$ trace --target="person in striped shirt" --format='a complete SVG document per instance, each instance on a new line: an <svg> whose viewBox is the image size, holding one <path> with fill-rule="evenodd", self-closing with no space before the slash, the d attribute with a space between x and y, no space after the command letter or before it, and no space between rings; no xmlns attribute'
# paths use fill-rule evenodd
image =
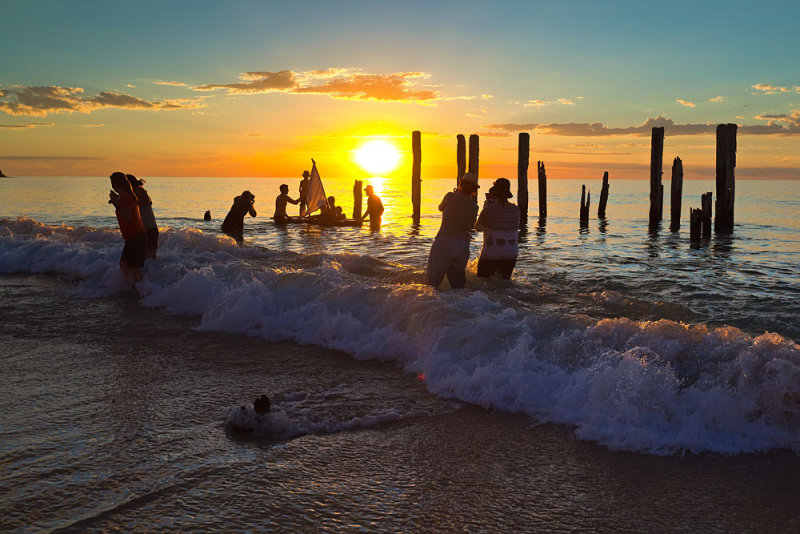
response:
<svg viewBox="0 0 800 534"><path fill-rule="evenodd" d="M510 182L505 178L498 178L488 192L483 208L475 224L475 229L484 233L483 245L477 268L477 277L490 277L496 273L503 279L510 279L518 257L518 230L520 223L520 212L518 206L508 201L512 196L510 189Z"/></svg>

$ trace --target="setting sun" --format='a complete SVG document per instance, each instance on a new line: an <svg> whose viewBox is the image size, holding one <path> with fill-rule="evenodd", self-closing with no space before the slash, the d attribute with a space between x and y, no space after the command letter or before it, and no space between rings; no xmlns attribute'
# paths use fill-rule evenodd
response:
<svg viewBox="0 0 800 534"><path fill-rule="evenodd" d="M381 176L391 172L397 167L400 161L400 154L396 146L388 141L380 139L369 141L362 145L354 151L354 158L357 164L362 167L365 171L377 176Z"/></svg>

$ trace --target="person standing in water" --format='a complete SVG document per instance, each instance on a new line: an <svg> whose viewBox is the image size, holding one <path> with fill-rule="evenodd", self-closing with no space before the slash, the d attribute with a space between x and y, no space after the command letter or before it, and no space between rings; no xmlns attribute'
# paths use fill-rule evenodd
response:
<svg viewBox="0 0 800 534"><path fill-rule="evenodd" d="M478 209L475 196L479 187L476 173L466 173L462 178L456 190L446 194L439 206L439 210L443 213L440 228L431 247L426 269L426 284L437 289L446 274L450 287L456 289L464 288L466 283L466 266L469 259L469 251L470 233L477 217Z"/></svg>
<svg viewBox="0 0 800 534"><path fill-rule="evenodd" d="M483 245L477 267L477 277L490 277L497 272L502 279L510 279L518 256L518 231L520 220L520 213L519 208L508 200L512 195L510 188L510 182L505 178L498 178L490 189L483 208L475 225L476 230L483 232L484 236Z"/></svg>
<svg viewBox="0 0 800 534"><path fill-rule="evenodd" d="M310 174L307 170L302 173L303 178L299 185L299 197L300 207L299 205L300 213L300 217L304 216L308 207L306 203L306 196L308 188L310 182L309 178Z"/></svg>
<svg viewBox="0 0 800 534"><path fill-rule="evenodd" d="M134 175L128 174L126 176L137 198L139 205L139 211L147 233L147 245L144 256L148 259L155 259L157 256L158 240L159 236L158 226L152 208L152 201L148 193L143 186L146 181L137 179Z"/></svg>
<svg viewBox="0 0 800 534"><path fill-rule="evenodd" d="M241 195L234 198L233 204L225 218L221 227L222 231L240 241L243 239L243 223L245 215L249 213L252 218L258 216L254 207L254 196L250 191L244 190Z"/></svg>
<svg viewBox="0 0 800 534"><path fill-rule="evenodd" d="M374 192L373 185L366 185L365 191L368 196L367 203L367 209L361 219L362 221L369 217L370 221L370 229L374 231L380 230L384 208L381 200Z"/></svg>
<svg viewBox="0 0 800 534"><path fill-rule="evenodd" d="M109 194L109 199L108 203L114 206L120 230L125 241L119 264L124 275L129 277L136 283L142 280L141 268L143 267L145 259L145 250L147 246L147 233L140 214L138 200L125 174L121 172L114 172L109 176L112 188Z"/></svg>
<svg viewBox="0 0 800 534"><path fill-rule="evenodd" d="M299 203L301 199L293 199L288 196L289 188L287 184L280 184L280 195L276 197L275 206L275 211L273 217L275 224L283 224L290 219L286 212L287 202L295 205Z"/></svg>

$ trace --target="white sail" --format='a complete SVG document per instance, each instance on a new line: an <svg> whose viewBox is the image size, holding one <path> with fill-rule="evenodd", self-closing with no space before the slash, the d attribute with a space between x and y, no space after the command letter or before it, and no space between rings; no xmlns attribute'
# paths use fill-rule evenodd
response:
<svg viewBox="0 0 800 534"><path fill-rule="evenodd" d="M323 207L327 207L327 199L321 179L314 160L312 158L312 168L309 183L306 190L305 197L306 211L301 216L307 215Z"/></svg>

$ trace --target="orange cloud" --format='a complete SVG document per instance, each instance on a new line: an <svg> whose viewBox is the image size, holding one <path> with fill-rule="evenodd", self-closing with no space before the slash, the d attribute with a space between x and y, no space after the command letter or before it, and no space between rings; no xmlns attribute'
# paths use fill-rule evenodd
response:
<svg viewBox="0 0 800 534"><path fill-rule="evenodd" d="M765 94L789 93L791 90L784 86L775 86L770 84L762 83L754 84L753 83L752 88ZM795 86L795 90L800 89L800 88L796 87Z"/></svg>
<svg viewBox="0 0 800 534"><path fill-rule="evenodd" d="M153 82L155 85L170 86L185 87L186 85L185 83L172 81L159 81L161 80Z"/></svg>
<svg viewBox="0 0 800 534"><path fill-rule="evenodd" d="M34 122L36 123L14 124L10 125L0 124L0 128L21 130L22 129L29 129L41 126L50 127L54 126L54 123L50 122Z"/></svg>
<svg viewBox="0 0 800 534"><path fill-rule="evenodd" d="M676 102L686 107L690 107L692 108L696 107L696 103L682 99L676 99Z"/></svg>
<svg viewBox="0 0 800 534"><path fill-rule="evenodd" d="M204 106L202 100L179 99L160 101L147 101L130 95L105 91L93 96L84 96L84 88L76 87L42 86L22 87L0 91L0 110L11 115L17 115L45 117L49 114L80 112L87 113L100 109L109 108L159 110L194 109Z"/></svg>
<svg viewBox="0 0 800 534"><path fill-rule="evenodd" d="M512 132L525 131L537 131L546 135L565 136L596 137L605 136L650 136L653 127L664 127L667 135L715 135L717 123L675 124L673 120L661 116L654 118L649 118L642 125L617 128L610 128L600 123L553 123L547 124L525 123L519 124L513 123L495 124L484 126L488 129L503 130ZM791 115L763 115L755 118L770 121L767 125L739 125L738 133L745 135L800 135L800 110L794 110Z"/></svg>
<svg viewBox="0 0 800 534"><path fill-rule="evenodd" d="M275 72L246 72L241 74L239 82L224 84L209 84L193 87L198 91L226 90L229 94L281 92L297 94L314 94L327 95L333 98L356 100L429 102L439 98L438 92L428 89L416 88L414 83L417 78L428 78L427 74L419 72L401 72L389 74L374 74L364 73L356 69L334 68L330 69L295 72L286 70Z"/></svg>

